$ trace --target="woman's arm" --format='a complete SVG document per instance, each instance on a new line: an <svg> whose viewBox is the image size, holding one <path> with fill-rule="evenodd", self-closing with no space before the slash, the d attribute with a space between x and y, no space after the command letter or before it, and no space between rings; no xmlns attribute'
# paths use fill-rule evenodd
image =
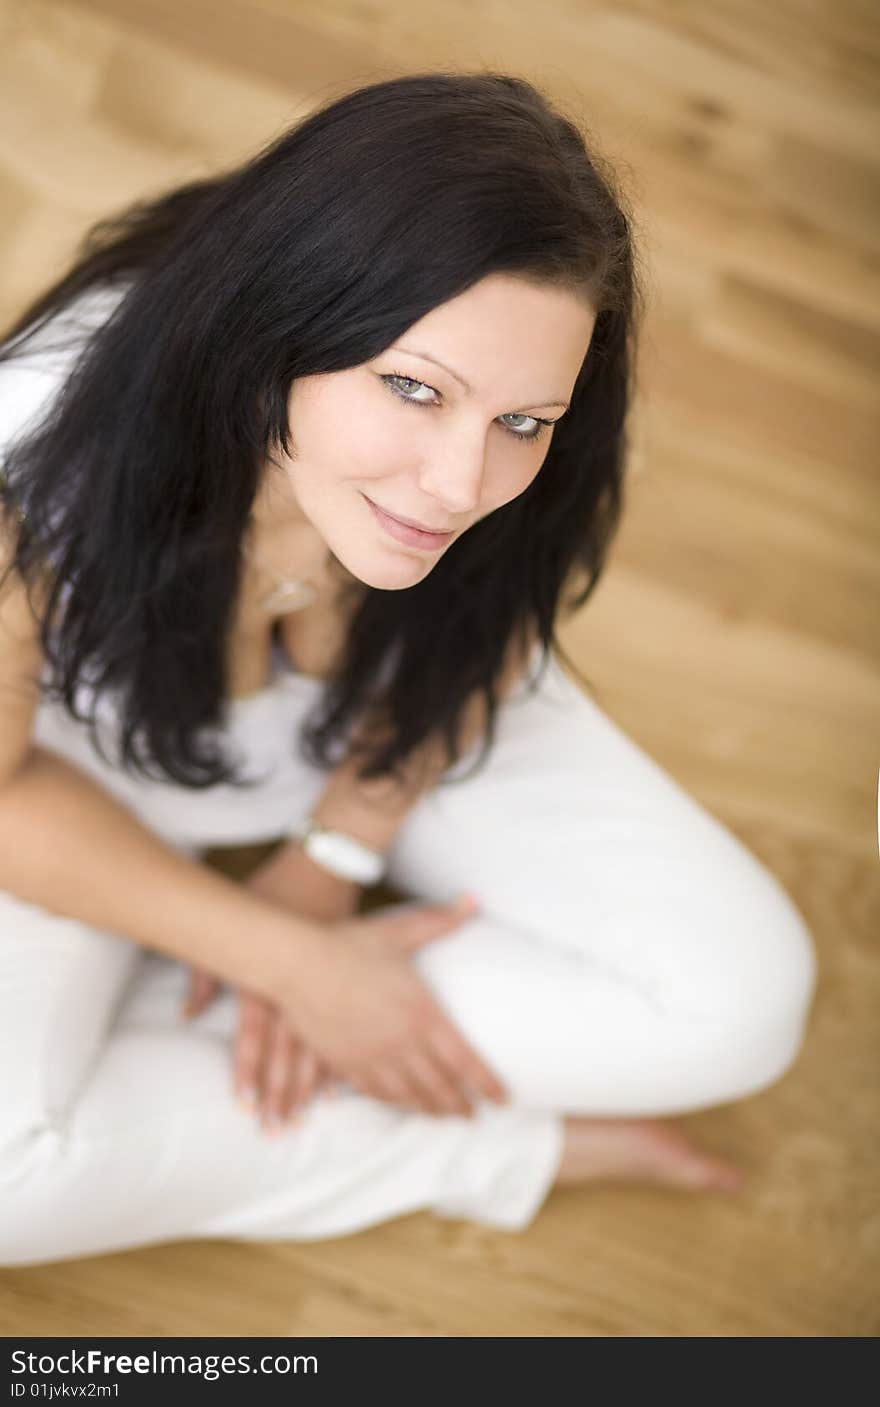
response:
<svg viewBox="0 0 880 1407"><path fill-rule="evenodd" d="M363 781L357 777L358 760L348 757L332 773L310 814L325 827L341 831L380 853L387 853L407 816L418 800L436 784L449 765L443 738L432 735L406 759L402 781L388 777ZM282 903L297 903L293 886L286 878L288 868L292 879L302 880L302 862L299 842L294 840L276 850L252 875L247 883ZM498 699L505 700L524 676L539 634L532 624L527 630L524 649L517 637L510 642L497 687ZM461 735L462 754L470 749L485 732L486 700L481 691L466 703ZM315 888L326 885L329 906L345 892L352 892L357 888L312 864Z"/></svg>
<svg viewBox="0 0 880 1407"><path fill-rule="evenodd" d="M12 566L14 539L9 519L0 516L0 888L26 902L200 966L235 983L245 982L275 998L281 973L294 983L304 948L319 940L318 926L283 911L216 872L174 850L81 769L32 741L40 696L38 684L44 663L38 627L46 605L50 582L42 576L31 600L25 583Z"/></svg>
<svg viewBox="0 0 880 1407"><path fill-rule="evenodd" d="M279 973L286 972L294 982L298 963L306 947L321 939L315 924L283 910L226 877L174 850L82 771L50 750L32 745L20 767L0 785L0 888L23 900L200 967L236 985L245 985L276 1001Z"/></svg>

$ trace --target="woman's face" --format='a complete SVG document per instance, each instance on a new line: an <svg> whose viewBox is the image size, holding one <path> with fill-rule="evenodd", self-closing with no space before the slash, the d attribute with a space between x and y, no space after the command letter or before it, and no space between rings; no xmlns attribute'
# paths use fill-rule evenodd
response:
<svg viewBox="0 0 880 1407"><path fill-rule="evenodd" d="M427 314L373 360L343 371L302 378L293 383L288 406L294 457L280 456L286 478L276 509L292 523L307 521L346 570L369 586L387 590L406 589L424 578L458 535L526 490L541 468L554 431L538 422L562 417L592 337L595 313L585 300L560 289L537 287L511 275L493 274ZM385 512L446 533L443 537L415 539L381 515Z"/></svg>

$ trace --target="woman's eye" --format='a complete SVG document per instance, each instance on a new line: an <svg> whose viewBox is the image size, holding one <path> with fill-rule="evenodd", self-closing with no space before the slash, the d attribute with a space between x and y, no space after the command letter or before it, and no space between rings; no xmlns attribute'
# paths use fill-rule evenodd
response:
<svg viewBox="0 0 880 1407"><path fill-rule="evenodd" d="M439 394L434 388L415 379L399 374L385 374L381 378L395 395L404 402L419 405L431 405L436 403L408 393L407 387L420 388L431 393L435 396ZM522 421L531 421L534 428L528 431L517 430L506 424L502 424L502 428L519 441L534 441L547 430L554 422L541 419L521 413L510 413L498 419L503 421L512 419Z"/></svg>
<svg viewBox="0 0 880 1407"><path fill-rule="evenodd" d="M383 381L390 385L390 389L402 399L410 401L416 400L415 396L410 394L407 390L398 390L393 383L403 383L404 387L420 388L438 394L433 388L414 379L396 374L382 376ZM419 400L418 404L430 404L429 401Z"/></svg>
<svg viewBox="0 0 880 1407"><path fill-rule="evenodd" d="M535 426L540 426L546 423L534 417L526 415L523 413L511 413L504 418L509 420L511 419L523 421L531 421ZM533 437L533 432L527 432L521 436L528 439ZM519 435L522 432L516 431Z"/></svg>

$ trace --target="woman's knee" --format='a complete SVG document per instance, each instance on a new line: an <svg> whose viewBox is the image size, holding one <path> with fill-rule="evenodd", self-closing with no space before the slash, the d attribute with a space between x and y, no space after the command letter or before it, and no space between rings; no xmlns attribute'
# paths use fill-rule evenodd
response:
<svg viewBox="0 0 880 1407"><path fill-rule="evenodd" d="M818 964L814 940L804 918L779 881L749 853L746 868L752 870L735 885L720 883L717 888L718 929L709 948L710 963L703 965L702 1008L710 1034L707 1058L713 1053L719 1082L718 1102L755 1093L775 1083L791 1068L802 1048L818 978Z"/></svg>

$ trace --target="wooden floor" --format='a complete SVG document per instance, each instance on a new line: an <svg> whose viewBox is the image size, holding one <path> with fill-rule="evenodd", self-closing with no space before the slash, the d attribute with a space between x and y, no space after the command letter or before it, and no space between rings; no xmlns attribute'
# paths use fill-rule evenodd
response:
<svg viewBox="0 0 880 1407"><path fill-rule="evenodd" d="M803 911L820 949L821 979L808 1041L796 1068L772 1091L683 1121L688 1129L745 1167L748 1188L735 1200L612 1187L556 1190L529 1231L519 1237L417 1214L352 1237L307 1244L182 1243L1 1274L0 1314L6 1334L291 1334L385 1336L871 1336L879 1330L880 1210L877 1200L879 920L877 780L880 755L878 409L876 392L880 342L880 15L866 0L784 7L747 0L606 3L566 0L433 0L426 6L359 0L0 0L0 319L7 320L58 270L87 224L130 200L241 159L317 104L367 82L420 68L505 69L527 76L588 127L621 170L637 204L650 295L629 509L607 574L585 611L560 634L605 710L772 869Z"/></svg>

